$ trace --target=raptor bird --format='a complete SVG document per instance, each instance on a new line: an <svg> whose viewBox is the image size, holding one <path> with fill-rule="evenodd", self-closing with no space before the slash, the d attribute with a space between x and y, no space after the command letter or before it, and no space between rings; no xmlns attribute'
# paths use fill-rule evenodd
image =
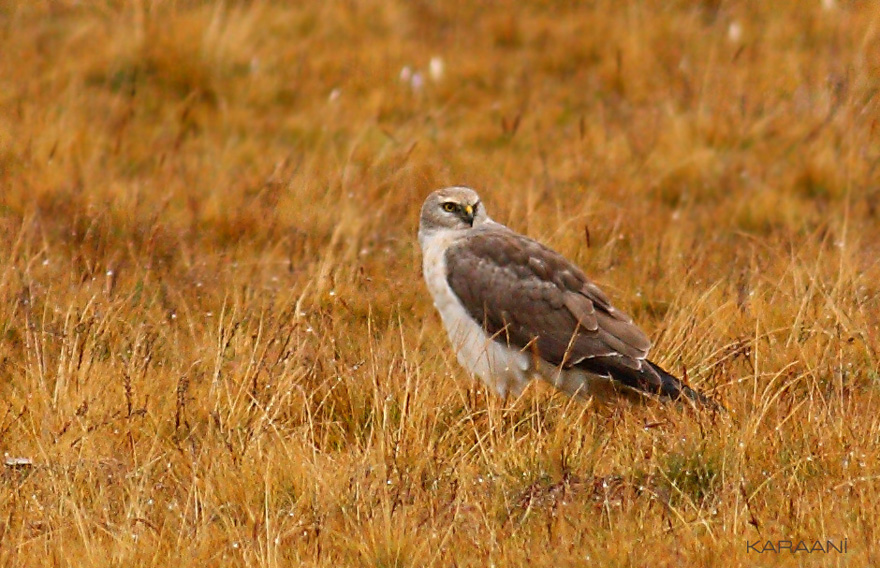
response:
<svg viewBox="0 0 880 568"><path fill-rule="evenodd" d="M627 315L612 306L607 296L578 268L559 253L490 219L476 191L466 187L449 187L432 192L422 205L418 238L423 254L423 275L461 365L479 377L502 397L518 396L533 377L542 378L568 394L606 399L620 393L639 393L669 399L685 398L699 404L716 405L647 358L651 342Z"/></svg>

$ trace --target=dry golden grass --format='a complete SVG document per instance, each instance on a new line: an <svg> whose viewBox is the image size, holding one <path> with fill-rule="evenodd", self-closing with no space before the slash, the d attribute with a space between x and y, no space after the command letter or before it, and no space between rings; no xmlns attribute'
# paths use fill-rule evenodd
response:
<svg viewBox="0 0 880 568"><path fill-rule="evenodd" d="M301 3L253 2L27 0L0 3L0 452L0 562L5 566L583 566L864 566L880 564L880 331L880 170L880 15L871 2L729 1L499 4L387 1ZM654 358L729 406L726 418L667 404L593 406L535 387L505 405L471 382L457 366L421 279L415 234L419 205L429 190L454 182L475 186L495 217L575 258L655 338ZM747 542L845 539L848 553L754 553ZM428 72L431 57L441 57L446 71L437 81Z"/></svg>

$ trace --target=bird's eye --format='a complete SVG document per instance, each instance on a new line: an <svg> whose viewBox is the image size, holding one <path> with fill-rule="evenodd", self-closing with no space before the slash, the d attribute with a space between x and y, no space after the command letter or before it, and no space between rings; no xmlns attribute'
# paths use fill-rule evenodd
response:
<svg viewBox="0 0 880 568"><path fill-rule="evenodd" d="M442 204L442 206L443 210L447 212L453 212L456 210L456 206L454 203L450 202L446 202Z"/></svg>

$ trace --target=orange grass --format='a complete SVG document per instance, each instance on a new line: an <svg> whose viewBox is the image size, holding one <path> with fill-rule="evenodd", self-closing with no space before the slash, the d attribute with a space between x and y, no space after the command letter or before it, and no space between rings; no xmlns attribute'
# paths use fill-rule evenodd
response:
<svg viewBox="0 0 880 568"><path fill-rule="evenodd" d="M864 566L880 564L880 336L880 170L880 13L867 1L698 2L480 3L405 1L249 2L38 0L0 3L0 452L0 566L48 566ZM568 399L537 383L516 401L500 402L472 382L457 365L421 279L415 233L420 202L431 189L457 182L478 188L493 217L546 242L579 262L655 339L654 359L727 404L727 417L666 404L598 406ZM747 542L845 539L848 553L754 553ZM431 76L430 59L443 60L443 76Z"/></svg>

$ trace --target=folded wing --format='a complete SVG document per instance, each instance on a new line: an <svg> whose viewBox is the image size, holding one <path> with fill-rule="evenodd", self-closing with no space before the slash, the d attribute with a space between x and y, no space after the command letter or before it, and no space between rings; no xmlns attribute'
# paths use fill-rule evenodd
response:
<svg viewBox="0 0 880 568"><path fill-rule="evenodd" d="M520 349L533 349L550 364L569 368L591 359L613 358L615 364L639 370L650 346L649 340L627 315L614 308L601 290L586 278L583 272L555 251L499 225L476 231L471 237L450 248L446 254L448 282L471 316L499 341Z"/></svg>

